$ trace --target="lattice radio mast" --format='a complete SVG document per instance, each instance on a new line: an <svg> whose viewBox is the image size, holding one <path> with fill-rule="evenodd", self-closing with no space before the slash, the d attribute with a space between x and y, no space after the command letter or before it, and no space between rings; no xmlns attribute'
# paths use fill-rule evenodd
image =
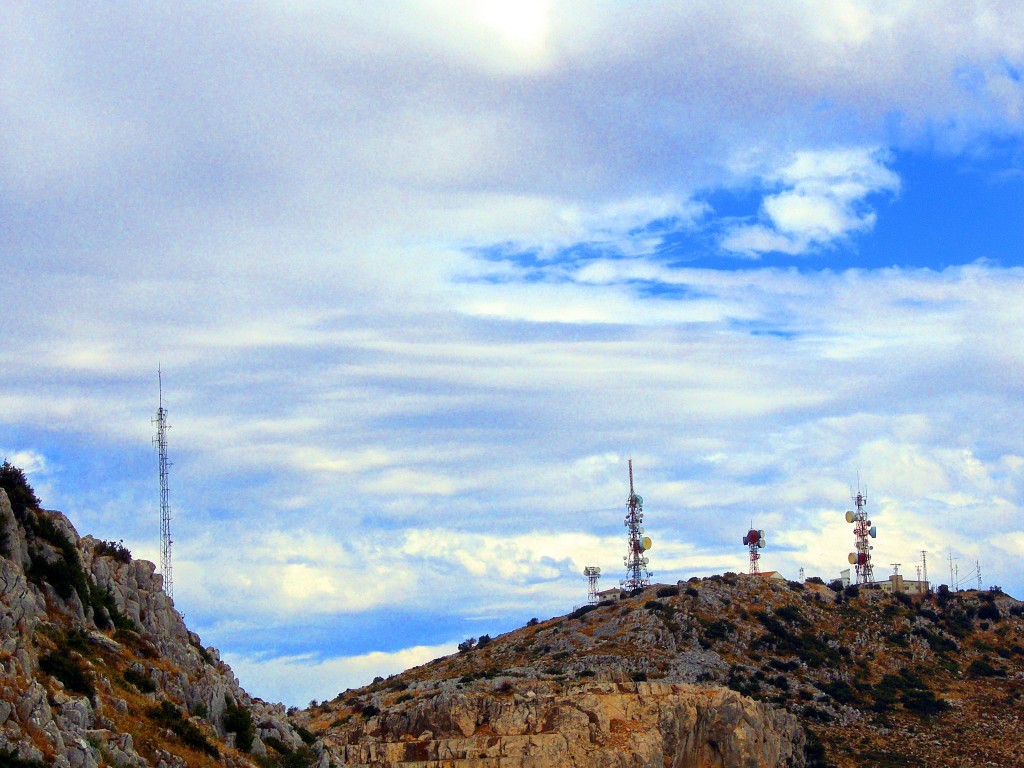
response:
<svg viewBox="0 0 1024 768"><path fill-rule="evenodd" d="M749 550L749 575L758 575L761 573L758 562L760 558L760 554L758 550L765 546L764 531L752 528L752 522L747 534L743 538L743 544L747 546Z"/></svg>
<svg viewBox="0 0 1024 768"><path fill-rule="evenodd" d="M163 579L164 592L169 597L173 597L173 585L170 524L171 519L169 502L168 471L170 464L167 457L167 412L162 403L162 372L158 366L159 398L159 406L153 422L157 427L157 434L153 441L159 453L160 505L161 540L160 569Z"/></svg>
<svg viewBox="0 0 1024 768"><path fill-rule="evenodd" d="M620 581L620 585L627 591L632 591L649 586L652 573L647 570L648 560L644 553L652 547L651 538L644 536L643 519L643 498L634 492L632 464L631 458L628 465L629 469L630 492L627 502L627 512L624 523L628 531L628 544L627 555L622 558L626 568L626 578Z"/></svg>
<svg viewBox="0 0 1024 768"><path fill-rule="evenodd" d="M594 566L586 566L583 571L583 575L588 578L588 602L593 605L599 603L598 588L598 581L601 575L601 568Z"/></svg>
<svg viewBox="0 0 1024 768"><path fill-rule="evenodd" d="M848 562L856 567L856 584L873 583L873 567L871 561L871 550L870 539L875 538L877 534L877 530L868 518L866 510L867 496L858 488L852 498L856 506L856 511L847 511L845 517L846 521L854 525L855 543L855 552L849 554Z"/></svg>

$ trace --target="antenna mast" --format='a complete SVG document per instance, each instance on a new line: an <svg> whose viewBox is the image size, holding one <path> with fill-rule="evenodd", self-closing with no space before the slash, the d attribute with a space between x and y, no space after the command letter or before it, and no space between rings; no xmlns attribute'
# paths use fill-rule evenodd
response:
<svg viewBox="0 0 1024 768"><path fill-rule="evenodd" d="M852 498L856 506L856 511L846 511L846 522L854 524L855 544L855 552L849 554L848 559L849 563L855 566L857 584L873 583L873 567L871 563L871 550L870 539L876 537L877 531L871 524L866 512L867 496L860 490L858 478L858 489Z"/></svg>
<svg viewBox="0 0 1024 768"><path fill-rule="evenodd" d="M169 597L173 597L173 583L171 549L169 493L168 482L168 469L170 465L167 456L167 412L162 403L162 371L158 366L159 404L153 423L157 425L157 434L153 441L158 450L159 460L161 541L160 568L163 579L164 592Z"/></svg>
<svg viewBox="0 0 1024 768"><path fill-rule="evenodd" d="M747 534L743 538L743 544L747 546L749 550L749 575L758 575L761 573L758 562L760 558L759 549L765 547L764 530L753 529L752 522Z"/></svg>
<svg viewBox="0 0 1024 768"><path fill-rule="evenodd" d="M593 605L599 603L598 588L598 583L601 573L601 568L594 566L586 566L583 571L583 575L588 578L588 602Z"/></svg>
<svg viewBox="0 0 1024 768"><path fill-rule="evenodd" d="M630 491L627 503L627 512L624 523L628 533L628 542L627 555L622 558L626 569L626 578L620 581L620 585L627 591L632 591L649 586L652 574L647 570L648 560L644 553L651 548L652 543L649 537L644 536L643 519L643 498L634 492L632 466L632 462L629 458L629 469Z"/></svg>

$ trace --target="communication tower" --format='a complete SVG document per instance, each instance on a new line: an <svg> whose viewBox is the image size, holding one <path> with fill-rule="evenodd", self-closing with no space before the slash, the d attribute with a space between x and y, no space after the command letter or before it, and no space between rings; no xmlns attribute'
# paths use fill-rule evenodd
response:
<svg viewBox="0 0 1024 768"><path fill-rule="evenodd" d="M159 397L159 405L153 422L157 427L157 434L153 441L158 451L159 457L161 546L160 559L160 569L163 579L164 592L169 597L173 597L173 579L172 570L170 522L171 518L169 502L168 471L170 464L167 457L167 412L162 403L162 372L158 367Z"/></svg>
<svg viewBox="0 0 1024 768"><path fill-rule="evenodd" d="M922 566L921 564L923 582L924 581L927 585L928 581L927 566L927 562L926 557L927 551L921 551L922 557Z"/></svg>
<svg viewBox="0 0 1024 768"><path fill-rule="evenodd" d="M592 566L586 566L582 574L588 578L588 600L590 604L595 604L599 602L598 593L598 580L600 579L601 571L600 567Z"/></svg>
<svg viewBox="0 0 1024 768"><path fill-rule="evenodd" d="M757 575L761 574L758 563L760 556L759 549L765 547L764 530L753 529L751 524L751 527L743 538L743 544L747 546L749 550L749 575Z"/></svg>
<svg viewBox="0 0 1024 768"><path fill-rule="evenodd" d="M850 564L855 566L857 585L873 582L873 567L871 563L871 550L870 539L875 538L878 530L871 523L866 511L867 497L859 488L852 497L856 507L856 511L847 511L845 517L846 521L854 525L855 543L855 552L848 554L848 560Z"/></svg>
<svg viewBox="0 0 1024 768"><path fill-rule="evenodd" d="M632 464L631 458L628 463L630 488L624 524L628 532L628 542L627 555L622 558L626 569L626 576L619 584L628 592L649 586L652 574L647 568L649 560L644 553L652 547L651 537L644 536L643 519L643 498L634 492Z"/></svg>

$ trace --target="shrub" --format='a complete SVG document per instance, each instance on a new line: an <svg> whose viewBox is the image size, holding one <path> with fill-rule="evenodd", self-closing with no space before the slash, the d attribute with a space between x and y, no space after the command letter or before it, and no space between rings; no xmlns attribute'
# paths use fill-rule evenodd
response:
<svg viewBox="0 0 1024 768"><path fill-rule="evenodd" d="M368 719L377 715L380 714L380 709L373 704L368 704L362 708L360 714L364 719Z"/></svg>
<svg viewBox="0 0 1024 768"><path fill-rule="evenodd" d="M148 717L158 724L172 731L186 746L214 757L219 757L219 751L193 723L184 717L180 709L168 701L164 701L152 707L146 713Z"/></svg>
<svg viewBox="0 0 1024 768"><path fill-rule="evenodd" d="M527 622L527 626L536 626L539 622L539 620L535 617L533 617Z"/></svg>
<svg viewBox="0 0 1024 768"><path fill-rule="evenodd" d="M930 689L924 688L922 689L912 689L905 691L900 698L901 703L909 711L920 716L929 716L949 709L950 705L944 700L938 699Z"/></svg>
<svg viewBox="0 0 1024 768"><path fill-rule="evenodd" d="M123 675L124 679L142 693L150 693L155 692L156 686L150 678L134 669L129 668Z"/></svg>
<svg viewBox="0 0 1024 768"><path fill-rule="evenodd" d="M106 556L123 563L130 563L132 559L131 553L121 540L117 542L109 541L98 541L94 546L94 553L98 556Z"/></svg>
<svg viewBox="0 0 1024 768"><path fill-rule="evenodd" d="M256 731L252 716L249 710L225 699L225 708L222 723L226 731L234 733L236 738L235 742L238 749L247 753L251 748L256 735Z"/></svg>
<svg viewBox="0 0 1024 768"><path fill-rule="evenodd" d="M843 588L842 580L838 579L834 579L827 584L828 588L833 591L837 593L842 592Z"/></svg>
<svg viewBox="0 0 1024 768"><path fill-rule="evenodd" d="M967 670L968 675L972 677L1002 677L1006 676L1005 671L997 668L984 659L979 659L972 662L969 666Z"/></svg>
<svg viewBox="0 0 1024 768"><path fill-rule="evenodd" d="M656 597L670 597L679 595L679 590L678 586L667 586L659 588L656 592Z"/></svg>
<svg viewBox="0 0 1024 768"><path fill-rule="evenodd" d="M911 607L913 603L912 599L907 593L896 591L898 592L893 592L893 596L896 601L902 605L906 607Z"/></svg>
<svg viewBox="0 0 1024 768"><path fill-rule="evenodd" d="M597 605L589 604L580 607L571 612L567 618L571 620L580 618L590 612L597 609Z"/></svg>
<svg viewBox="0 0 1024 768"><path fill-rule="evenodd" d="M47 768L47 764L42 761L19 757L12 747L11 749L0 749L0 767L5 768Z"/></svg>
<svg viewBox="0 0 1024 768"><path fill-rule="evenodd" d="M41 504L23 471L5 459L0 468L0 487L6 492L15 516L19 520L24 521L26 510L38 510Z"/></svg>
<svg viewBox="0 0 1024 768"><path fill-rule="evenodd" d="M486 646L492 642L492 638L487 634L480 636L477 643L477 647L482 648Z"/></svg>
<svg viewBox="0 0 1024 768"><path fill-rule="evenodd" d="M92 681L82 665L65 651L58 650L46 654L39 659L39 666L43 672L56 678L69 690L84 694L90 698L94 697L96 692Z"/></svg>
<svg viewBox="0 0 1024 768"><path fill-rule="evenodd" d="M993 602L986 602L977 610L977 618L984 620L996 621L1000 621L1002 617L998 608Z"/></svg>
<svg viewBox="0 0 1024 768"><path fill-rule="evenodd" d="M824 586L825 584L824 580L820 577L816 576L813 576L806 579L806 583L820 585Z"/></svg>
<svg viewBox="0 0 1024 768"><path fill-rule="evenodd" d="M1024 605L1017 604L1010 607L1009 612L1012 616L1019 617L1024 615Z"/></svg>
<svg viewBox="0 0 1024 768"><path fill-rule="evenodd" d="M699 595L698 590L692 587L686 587L685 594L692 597L698 597Z"/></svg>
<svg viewBox="0 0 1024 768"><path fill-rule="evenodd" d="M849 585L843 590L843 594L848 598L857 598L859 595L859 589L857 585Z"/></svg>
<svg viewBox="0 0 1024 768"><path fill-rule="evenodd" d="M640 682L647 681L647 676L645 672L639 671L641 672L636 672L631 675L631 679L635 682Z"/></svg>
<svg viewBox="0 0 1024 768"><path fill-rule="evenodd" d="M457 647L460 653L465 653L471 650L476 647L477 639L471 637L459 643Z"/></svg>
<svg viewBox="0 0 1024 768"><path fill-rule="evenodd" d="M805 589L804 585L800 582L791 580L787 582L788 587L793 591L804 591Z"/></svg>

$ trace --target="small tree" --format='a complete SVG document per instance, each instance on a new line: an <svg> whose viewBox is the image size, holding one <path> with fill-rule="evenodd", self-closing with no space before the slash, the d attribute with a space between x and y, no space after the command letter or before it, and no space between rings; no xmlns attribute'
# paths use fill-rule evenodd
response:
<svg viewBox="0 0 1024 768"><path fill-rule="evenodd" d="M0 468L0 486L6 493L9 499L14 513L19 519L23 518L26 509L39 509L41 504L23 471L5 459Z"/></svg>
<svg viewBox="0 0 1024 768"><path fill-rule="evenodd" d="M460 653L465 653L473 649L477 646L477 639L471 637L458 644L458 649Z"/></svg>

